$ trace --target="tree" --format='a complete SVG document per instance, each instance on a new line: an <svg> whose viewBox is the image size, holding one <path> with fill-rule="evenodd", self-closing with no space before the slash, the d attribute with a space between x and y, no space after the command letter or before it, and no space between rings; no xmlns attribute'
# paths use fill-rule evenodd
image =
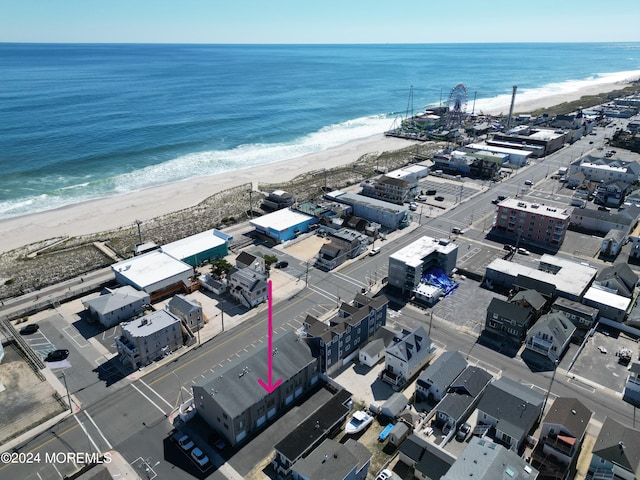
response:
<svg viewBox="0 0 640 480"><path fill-rule="evenodd" d="M265 262L265 266L267 270L269 270L272 264L276 263L278 260L276 256L268 254L265 254L263 257Z"/></svg>
<svg viewBox="0 0 640 480"><path fill-rule="evenodd" d="M228 261L223 258L221 259L211 260L212 275L217 278L219 278L228 273L233 267Z"/></svg>

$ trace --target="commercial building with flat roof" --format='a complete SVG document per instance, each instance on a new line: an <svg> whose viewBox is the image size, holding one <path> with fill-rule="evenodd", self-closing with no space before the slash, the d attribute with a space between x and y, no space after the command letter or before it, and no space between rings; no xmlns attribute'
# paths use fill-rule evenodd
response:
<svg viewBox="0 0 640 480"><path fill-rule="evenodd" d="M251 220L249 223L255 228L257 232L267 236L279 242L291 240L300 234L308 231L310 225L317 223L318 219L312 216L304 214L289 208L286 208Z"/></svg>
<svg viewBox="0 0 640 480"><path fill-rule="evenodd" d="M518 285L520 279L533 281L548 285L552 288L550 295L562 297L579 302L591 284L597 273L596 268L556 256L545 254L540 259L537 269L529 266L519 264L502 259L496 259L487 266L485 273L485 282L489 285L511 288Z"/></svg>
<svg viewBox="0 0 640 480"><path fill-rule="evenodd" d="M389 258L388 283L391 286L401 290L404 295L409 295L421 283L423 275L429 270L435 267L442 269L447 275L451 275L457 261L458 245L446 239L437 239L427 236L423 236L414 242L392 254Z"/></svg>
<svg viewBox="0 0 640 480"><path fill-rule="evenodd" d="M111 265L117 282L123 285L130 285L137 289L148 293L152 298L160 296L167 292L188 289L191 284L191 279L194 275L193 267L179 260L164 252L157 250Z"/></svg>
<svg viewBox="0 0 640 480"><path fill-rule="evenodd" d="M409 211L407 206L403 205L399 205L353 193L340 191L334 191L325 195L326 198L335 201L351 206L353 209L353 214L369 221L377 223L390 230L395 230L403 225L407 225L409 221Z"/></svg>
<svg viewBox="0 0 640 480"><path fill-rule="evenodd" d="M607 319L616 322L621 322L625 319L627 311L633 300L624 296L593 286L586 291L583 300L584 304L598 309L600 316L600 320L606 322Z"/></svg>
<svg viewBox="0 0 640 480"><path fill-rule="evenodd" d="M232 240L232 237L216 229L205 231L162 246L161 251L177 259L194 267L204 262L226 256L228 252L228 242Z"/></svg>

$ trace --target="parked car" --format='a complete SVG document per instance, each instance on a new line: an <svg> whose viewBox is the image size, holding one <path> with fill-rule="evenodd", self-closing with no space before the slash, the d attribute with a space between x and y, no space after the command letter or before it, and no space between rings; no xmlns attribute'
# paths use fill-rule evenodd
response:
<svg viewBox="0 0 640 480"><path fill-rule="evenodd" d="M417 203L413 202L411 202L409 206L409 209L412 211L416 211L418 207Z"/></svg>
<svg viewBox="0 0 640 480"><path fill-rule="evenodd" d="M503 248L505 250L511 251L512 252L516 250L516 249L513 245L505 244Z"/></svg>
<svg viewBox="0 0 640 480"><path fill-rule="evenodd" d="M524 181L524 184L529 186L533 185L533 181L529 179L528 179Z"/></svg>
<svg viewBox="0 0 640 480"><path fill-rule="evenodd" d="M437 190L435 189L429 189L426 191L426 195L431 196L436 194Z"/></svg>
<svg viewBox="0 0 640 480"><path fill-rule="evenodd" d="M442 196L437 196L433 199L436 201L444 201L444 197Z"/></svg>
<svg viewBox="0 0 640 480"><path fill-rule="evenodd" d="M274 265L276 269L282 269L288 267L288 261L279 261Z"/></svg>
<svg viewBox="0 0 640 480"><path fill-rule="evenodd" d="M20 329L19 333L22 335L27 335L32 334L38 331L39 329L39 325L35 323L34 324L30 324L25 326Z"/></svg>
<svg viewBox="0 0 640 480"><path fill-rule="evenodd" d="M204 454L200 448L196 447L192 450L191 455L191 457L197 462L200 467L204 467L209 461L208 457Z"/></svg>
<svg viewBox="0 0 640 480"><path fill-rule="evenodd" d="M604 354L608 353L607 352L607 349L603 346L599 346L597 347L600 352Z"/></svg>
<svg viewBox="0 0 640 480"><path fill-rule="evenodd" d="M520 247L517 250L518 253L522 255L530 255L530 252L524 248Z"/></svg>
<svg viewBox="0 0 640 480"><path fill-rule="evenodd" d="M500 195L497 197L499 201L502 201L510 197L507 196L505 195Z"/></svg>
<svg viewBox="0 0 640 480"><path fill-rule="evenodd" d="M455 436L456 440L463 442L471 431L471 426L467 423L463 423L458 429Z"/></svg>
<svg viewBox="0 0 640 480"><path fill-rule="evenodd" d="M387 469L384 469L377 475L376 480L388 480L388 479L392 478L393 475L391 471Z"/></svg>
<svg viewBox="0 0 640 480"><path fill-rule="evenodd" d="M69 350L63 349L57 349L59 350L55 350L48 353L45 359L46 362L54 362L61 361L67 358L69 354Z"/></svg>
<svg viewBox="0 0 640 480"><path fill-rule="evenodd" d="M189 451L190 450L194 447L194 443L187 434L180 436L177 440L178 445L185 451Z"/></svg>
<svg viewBox="0 0 640 480"><path fill-rule="evenodd" d="M373 256L377 255L380 251L380 249L378 248L374 248L369 252L369 256Z"/></svg>

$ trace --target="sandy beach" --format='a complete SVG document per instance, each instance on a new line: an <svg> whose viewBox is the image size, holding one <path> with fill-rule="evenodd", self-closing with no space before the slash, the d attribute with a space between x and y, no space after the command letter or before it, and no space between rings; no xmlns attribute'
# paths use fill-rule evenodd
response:
<svg viewBox="0 0 640 480"><path fill-rule="evenodd" d="M122 195L99 199L53 210L0 221L0 254L28 244L56 237L91 234L131 225L137 220L143 221L196 205L215 193L231 187L260 181L269 183L287 181L305 172L344 165L356 160L366 153L392 151L411 145L411 141L385 136L381 134L350 142L342 146L264 166L169 184ZM589 86L570 93L550 96L520 103L516 98L515 112L525 112L577 99L581 96L607 92L624 87L627 82L619 82ZM509 104L494 109L493 113L508 111Z"/></svg>

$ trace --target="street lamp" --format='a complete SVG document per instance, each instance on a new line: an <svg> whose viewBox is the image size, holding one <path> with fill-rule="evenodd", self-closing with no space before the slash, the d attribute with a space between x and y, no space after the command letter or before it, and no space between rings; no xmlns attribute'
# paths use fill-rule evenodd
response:
<svg viewBox="0 0 640 480"><path fill-rule="evenodd" d="M182 384L180 379L176 372L172 370L171 373L177 377L180 395L180 401L181 401L180 405L183 405L184 403L182 387Z"/></svg>
<svg viewBox="0 0 640 480"><path fill-rule="evenodd" d="M63 380L67 396L70 412L73 413L73 410L69 392L66 379L66 376L63 370L61 373Z"/></svg>

